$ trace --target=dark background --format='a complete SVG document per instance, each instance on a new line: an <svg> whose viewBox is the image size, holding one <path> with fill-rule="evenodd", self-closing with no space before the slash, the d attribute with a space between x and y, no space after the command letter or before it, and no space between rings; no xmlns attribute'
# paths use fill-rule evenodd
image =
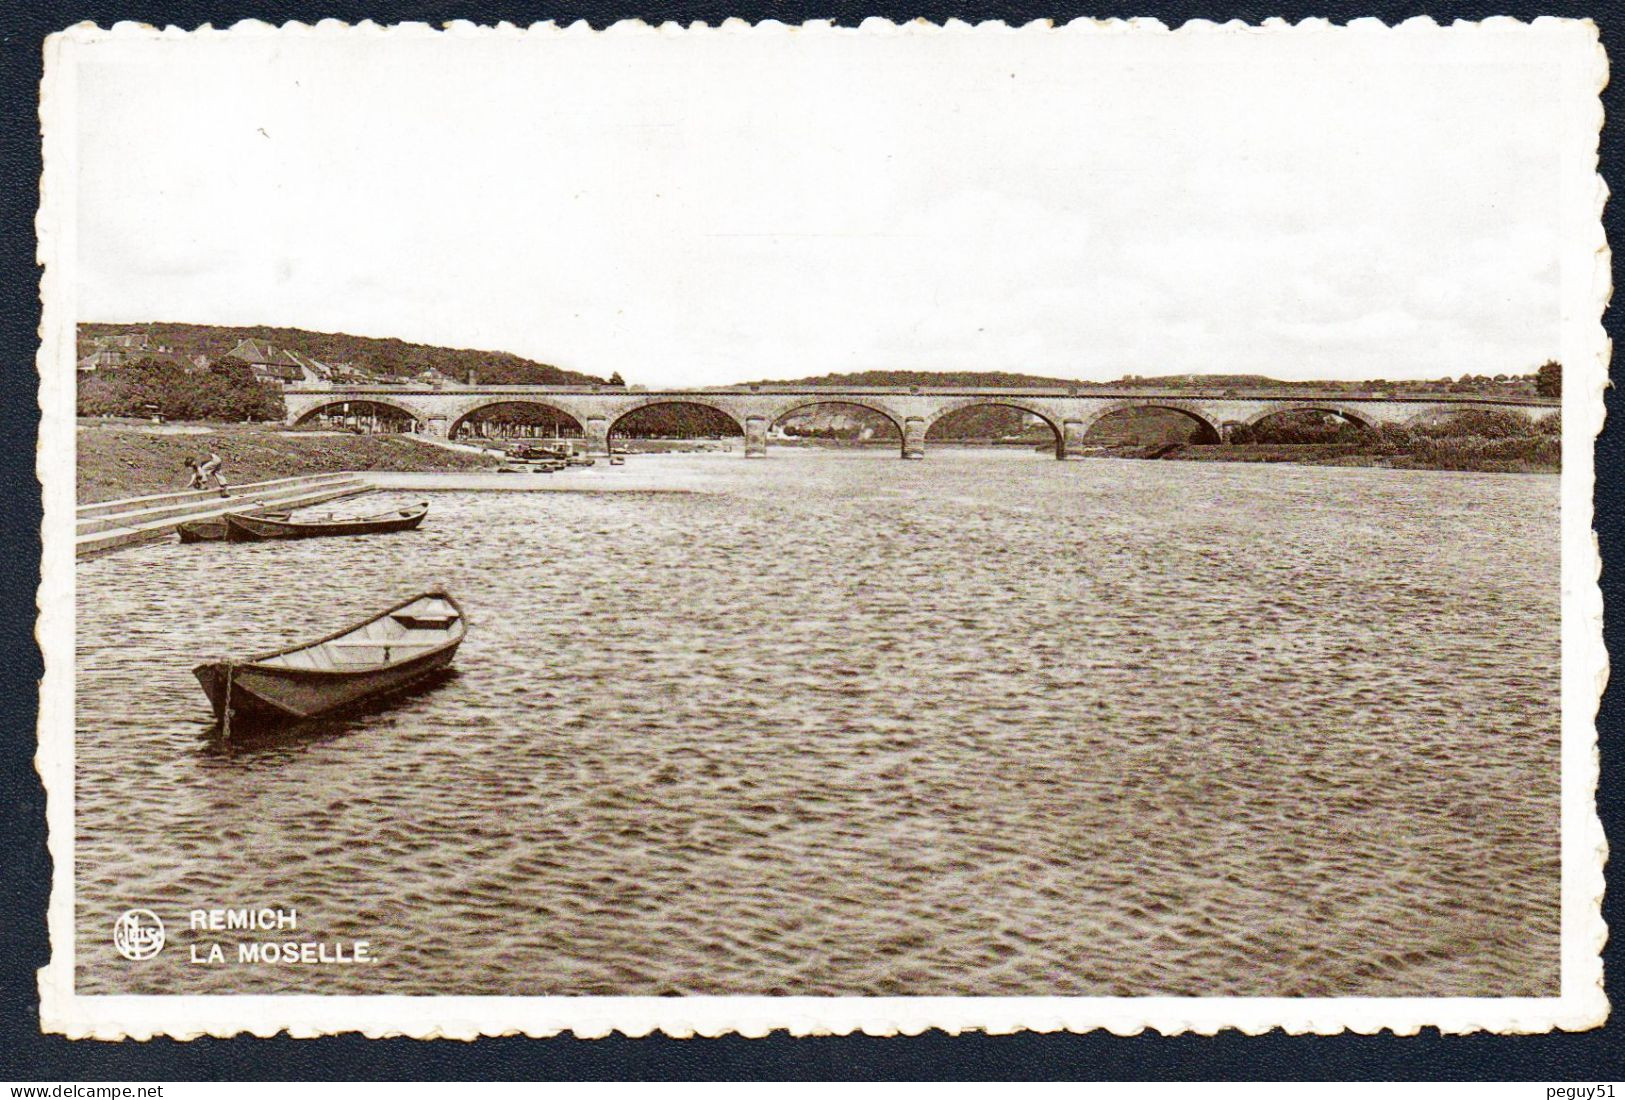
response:
<svg viewBox="0 0 1625 1100"><path fill-rule="evenodd" d="M1442 23L1503 15L1588 17L1599 23L1605 48L1625 34L1622 6L1381 2L1357 7L1346 2L1216 5L1158 0L1090 8L1013 3L874 0L873 4L696 0L642 5L635 0L570 3L276 2L145 0L66 2L0 2L0 273L0 401L6 432L0 458L0 589L0 838L0 1080L35 1082L246 1079L1191 1079L1523 1080L1579 1084L1625 1078L1625 1024L1617 1011L1608 1028L1585 1033L1532 1036L1442 1036L1430 1028L1415 1036L1181 1036L1045 1035L792 1038L782 1032L763 1039L483 1039L474 1043L332 1037L108 1043L39 1035L35 970L49 960L45 914L51 865L45 846L43 790L32 764L41 658L33 637L41 513L34 449L38 420L35 359L39 310L33 219L39 200L38 92L45 35L80 21L227 26L241 19L377 21L588 22L599 27L623 18L717 23L728 17L796 23L820 17L853 27L865 17L1027 21L1147 15L1174 27L1190 19L1239 20L1378 17L1389 23L1425 14ZM1614 610L1624 564L1625 502L1618 474L1625 447L1619 394L1609 391L1607 425L1597 443L1596 526L1603 551L1608 650L1618 653L1621 627ZM1605 694L1598 717L1603 771L1598 803L1612 849L1623 851L1622 674ZM1625 187L1621 169L1621 78L1602 95L1608 118L1602 136L1601 169L1614 193ZM1616 933L1606 952L1609 999L1619 1006L1624 920L1613 865L1603 914ZM1620 202L1604 215L1609 237L1619 248ZM1604 318L1612 339L1622 340L1617 305Z"/></svg>

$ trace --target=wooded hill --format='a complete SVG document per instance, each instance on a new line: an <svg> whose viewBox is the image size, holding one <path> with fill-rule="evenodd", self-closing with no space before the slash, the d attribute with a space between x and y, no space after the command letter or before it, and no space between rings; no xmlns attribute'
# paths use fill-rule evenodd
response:
<svg viewBox="0 0 1625 1100"><path fill-rule="evenodd" d="M836 373L790 380L764 379L745 384L756 385L780 385L878 387L925 386L967 386L1012 388L1029 386L1058 387L1076 384L1075 380L1000 371L930 371L870 370L856 372Z"/></svg>
<svg viewBox="0 0 1625 1100"><path fill-rule="evenodd" d="M464 382L472 369L485 384L610 384L612 380L531 360L508 352L449 348L412 343L393 338L365 337L273 326L220 326L165 322L118 324L89 322L77 326L78 359L95 351L97 338L144 332L154 347L162 346L187 359L200 354L216 362L245 339L252 338L329 363L349 363L381 376L409 378L430 369ZM1343 391L1536 393L1536 374L1521 375L1466 375L1428 380L1285 381L1254 374L1125 376L1109 384L1123 387L1225 389L1268 388ZM749 384L831 386L902 386L1059 387L1081 383L1075 379L1002 371L867 370L788 380L764 379ZM1548 363L1540 372L1543 376L1560 368ZM1542 386L1539 392L1556 392L1557 386Z"/></svg>
<svg viewBox="0 0 1625 1100"><path fill-rule="evenodd" d="M1104 385L1125 388L1224 390L1270 389L1352 393L1382 391L1404 394L1442 392L1477 392L1531 396L1539 391L1536 371L1525 375L1466 375L1426 380L1391 380L1385 379L1288 381L1255 374L1183 374L1152 376L1128 375L1105 383L1001 371L906 371L868 370L786 380L762 380L749 384L865 387L954 386L998 388L1087 386ZM1540 373L1549 373L1556 364L1547 364Z"/></svg>
<svg viewBox="0 0 1625 1100"><path fill-rule="evenodd" d="M220 326L162 322L133 324L84 323L77 326L78 359L94 352L97 338L144 332L154 347L161 346L188 358L200 354L213 361L221 359L244 339L252 338L329 363L349 362L362 369L388 377L411 377L431 368L462 382L474 370L480 382L491 384L601 384L604 379L530 360L507 352L447 348L412 343L393 338L374 338L270 326Z"/></svg>

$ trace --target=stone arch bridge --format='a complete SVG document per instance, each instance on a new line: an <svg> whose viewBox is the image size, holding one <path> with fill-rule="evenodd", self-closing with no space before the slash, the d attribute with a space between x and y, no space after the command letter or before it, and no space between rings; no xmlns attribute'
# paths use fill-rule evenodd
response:
<svg viewBox="0 0 1625 1100"><path fill-rule="evenodd" d="M887 417L899 430L902 458L923 458L927 431L946 415L974 406L1006 406L1041 418L1055 434L1057 459L1083 452L1086 432L1099 418L1129 408L1165 409L1182 413L1197 423L1200 435L1211 442L1227 441L1234 429L1288 410L1314 410L1335 414L1361 426L1403 424L1443 413L1469 409L1498 410L1538 419L1558 410L1558 401L1518 396L1315 393L1302 390L1167 390L1082 386L1045 388L752 386L654 391L605 386L550 386L520 385L416 387L397 385L294 387L284 391L288 422L294 425L336 405L362 401L395 408L414 421L417 431L448 438L469 415L498 404L536 404L566 415L581 425L590 453L605 454L617 422L638 409L654 405L683 404L707 407L734 419L746 441L746 456L765 456L769 427L792 412L827 403L858 406Z"/></svg>

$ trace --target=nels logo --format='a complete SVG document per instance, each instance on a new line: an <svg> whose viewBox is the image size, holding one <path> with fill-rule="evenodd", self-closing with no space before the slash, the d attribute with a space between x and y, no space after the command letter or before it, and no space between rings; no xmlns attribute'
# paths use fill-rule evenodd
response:
<svg viewBox="0 0 1625 1100"><path fill-rule="evenodd" d="M139 961L154 958L162 949L165 942L165 931L161 919L149 909L138 908L126 911L115 922L113 938L115 948L125 959Z"/></svg>

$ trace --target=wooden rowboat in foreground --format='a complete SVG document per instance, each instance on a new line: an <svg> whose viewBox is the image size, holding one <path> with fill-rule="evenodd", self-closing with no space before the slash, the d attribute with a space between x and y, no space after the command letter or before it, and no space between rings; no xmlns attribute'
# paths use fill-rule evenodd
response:
<svg viewBox="0 0 1625 1100"><path fill-rule="evenodd" d="M320 639L239 660L227 659L200 664L193 670L213 706L220 736L230 738L232 725L297 721L332 714L401 690L450 665L467 629L461 607L449 594L438 588L413 597Z"/></svg>
<svg viewBox="0 0 1625 1100"><path fill-rule="evenodd" d="M231 513L224 516L227 540L233 542L385 533L412 530L421 524L427 512L427 502L412 507L368 516L301 520L267 514Z"/></svg>

